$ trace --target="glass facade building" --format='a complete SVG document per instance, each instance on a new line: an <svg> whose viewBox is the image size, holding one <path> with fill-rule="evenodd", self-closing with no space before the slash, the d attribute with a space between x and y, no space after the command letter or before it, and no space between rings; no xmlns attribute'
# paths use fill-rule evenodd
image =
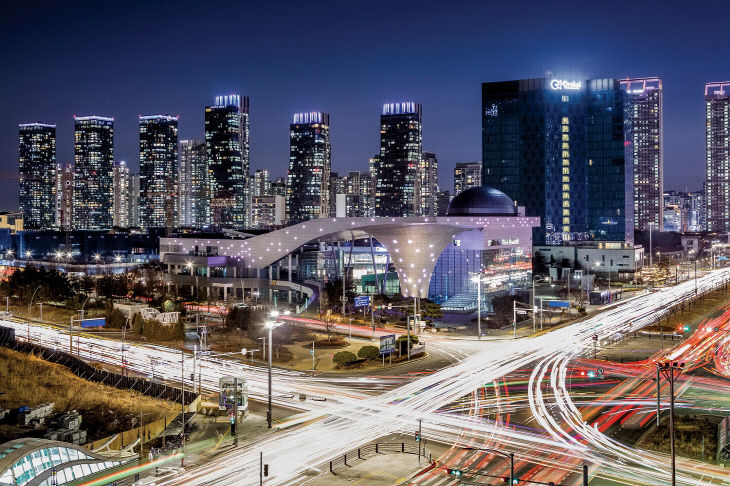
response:
<svg viewBox="0 0 730 486"><path fill-rule="evenodd" d="M217 96L213 105L205 107L205 139L208 170L208 197L210 208L208 223L216 228L242 228L247 226L249 222L250 195L248 189L248 182L250 169L249 154L249 97L237 95Z"/></svg>
<svg viewBox="0 0 730 486"><path fill-rule="evenodd" d="M374 215L396 217L417 215L417 191L420 164L422 159L422 107L419 103L409 102L388 103L383 106L381 121L380 153L371 160L375 186L374 201Z"/></svg>
<svg viewBox="0 0 730 486"><path fill-rule="evenodd" d="M331 160L330 127L329 114L321 112L295 113L293 122L290 126L290 146L289 169L287 175L286 198L286 217L289 224L293 224L316 218L330 216L330 194Z"/></svg>
<svg viewBox="0 0 730 486"><path fill-rule="evenodd" d="M624 143L624 93L615 79L600 79L577 81L538 78L482 84L482 126L483 148L482 185L498 188L526 209L526 216L540 216L541 226L533 230L535 244L561 244L568 241L595 240L633 241L633 173L630 159L626 158Z"/></svg>
<svg viewBox="0 0 730 486"><path fill-rule="evenodd" d="M625 144L633 169L634 228L638 230L648 229L651 222L654 229L662 230L663 168L663 91L661 78L632 78L620 80L620 85L626 94L625 115Z"/></svg>
<svg viewBox="0 0 730 486"><path fill-rule="evenodd" d="M201 141L195 140L181 140L179 144L179 165L178 174L179 180L178 185L179 191L180 225L201 229L207 224L209 206L208 202L207 181L208 175L205 144Z"/></svg>
<svg viewBox="0 0 730 486"><path fill-rule="evenodd" d="M50 229L56 224L55 209L56 155L56 126L42 123L19 124L19 194L20 210L23 215L24 227L28 229Z"/></svg>
<svg viewBox="0 0 730 486"><path fill-rule="evenodd" d="M139 116L140 158L140 224L143 228L160 227L175 227L178 222L178 117L166 115Z"/></svg>
<svg viewBox="0 0 730 486"><path fill-rule="evenodd" d="M705 193L706 215L706 230L712 232L730 232L730 81L705 84L706 148L706 182Z"/></svg>
<svg viewBox="0 0 730 486"><path fill-rule="evenodd" d="M75 229L110 229L113 225L114 118L96 116L75 116L75 167L73 200L73 224Z"/></svg>

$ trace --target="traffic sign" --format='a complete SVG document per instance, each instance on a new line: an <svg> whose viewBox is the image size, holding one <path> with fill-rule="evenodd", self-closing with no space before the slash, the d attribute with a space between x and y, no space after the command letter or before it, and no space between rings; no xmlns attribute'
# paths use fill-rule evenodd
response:
<svg viewBox="0 0 730 486"><path fill-rule="evenodd" d="M354 303L355 307L365 307L370 305L370 296L356 296L354 299Z"/></svg>
<svg viewBox="0 0 730 486"><path fill-rule="evenodd" d="M551 307L562 308L566 308L570 307L570 305L569 301L551 300L553 301L548 301L548 306Z"/></svg>
<svg viewBox="0 0 730 486"><path fill-rule="evenodd" d="M396 346L396 339L394 334L389 335L380 336L380 355L389 354L395 352Z"/></svg>

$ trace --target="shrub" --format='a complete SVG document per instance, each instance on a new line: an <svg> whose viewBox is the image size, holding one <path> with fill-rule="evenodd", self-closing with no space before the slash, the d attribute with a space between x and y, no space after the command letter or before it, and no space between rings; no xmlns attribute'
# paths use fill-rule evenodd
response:
<svg viewBox="0 0 730 486"><path fill-rule="evenodd" d="M347 367L354 362L357 361L357 357L354 353L347 351L341 351L333 355L333 361L340 366Z"/></svg>
<svg viewBox="0 0 730 486"><path fill-rule="evenodd" d="M358 353L358 357L363 358L370 360L377 359L380 355L380 351L378 347L371 345L365 345L359 349Z"/></svg>

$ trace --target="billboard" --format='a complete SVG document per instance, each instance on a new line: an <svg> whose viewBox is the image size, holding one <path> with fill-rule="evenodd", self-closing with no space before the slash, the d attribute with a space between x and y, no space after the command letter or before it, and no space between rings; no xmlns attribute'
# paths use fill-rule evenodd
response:
<svg viewBox="0 0 730 486"><path fill-rule="evenodd" d="M396 348L396 338L394 334L390 335L380 336L380 355L389 354L395 352Z"/></svg>
<svg viewBox="0 0 730 486"><path fill-rule="evenodd" d="M354 299L354 303L355 307L362 307L369 306L370 304L370 296L356 296Z"/></svg>
<svg viewBox="0 0 730 486"><path fill-rule="evenodd" d="M76 322L80 322L81 327L85 328L98 327L104 327L105 325L105 318L95 318L91 319L84 319Z"/></svg>

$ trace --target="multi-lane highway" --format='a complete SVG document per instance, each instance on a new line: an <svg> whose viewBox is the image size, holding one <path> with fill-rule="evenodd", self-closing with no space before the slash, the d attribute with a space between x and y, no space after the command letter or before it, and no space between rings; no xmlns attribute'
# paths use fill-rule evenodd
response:
<svg viewBox="0 0 730 486"><path fill-rule="evenodd" d="M533 338L476 343L470 340L463 346L479 346L476 352L449 367L376 394L348 385L370 383L373 392L385 384L381 378L314 378L278 370L274 379L276 396L298 393L327 397L327 401L306 401L299 404L303 413L278 426L277 432L257 442L245 445L215 460L189 470L182 476L169 480L164 484L258 484L259 453L263 452L270 469L268 484L289 484L304 480L307 471L320 466L334 456L392 432L411 433L418 419L423 419L425 437L459 446L493 444L516 452L524 467L542 461L554 468L564 470L567 478L585 461L602 476L613 479L619 484L669 484L668 464L664 454L635 450L613 440L585 422L578 407L573 401L566 381L572 361L592 352L595 338L598 342L631 332L651 323L669 309L669 305L695 296L695 282L688 282L653 292L614 305L592 318ZM458 402L487 383L495 382L520 369L530 369L527 407L540 429L522 430L481 416L450 411L448 405ZM130 369L145 373L151 373L151 364L156 358L155 375L173 381L180 376L180 353L159 346L128 345L125 355ZM210 359L198 364L205 388L216 389L218 376L241 373L248 377L252 396L263 397L266 374L258 369L217 359ZM726 471L709 466L698 468L694 461L685 460L678 463L678 485L730 484ZM89 357L95 360L120 363L121 344L82 336L81 357L90 344ZM30 325L30 340L61 346L69 340L57 330ZM699 293L723 284L730 276L730 270L722 269L700 278L696 283ZM27 325L9 322L22 338ZM192 373L193 359L186 361L186 375Z"/></svg>

